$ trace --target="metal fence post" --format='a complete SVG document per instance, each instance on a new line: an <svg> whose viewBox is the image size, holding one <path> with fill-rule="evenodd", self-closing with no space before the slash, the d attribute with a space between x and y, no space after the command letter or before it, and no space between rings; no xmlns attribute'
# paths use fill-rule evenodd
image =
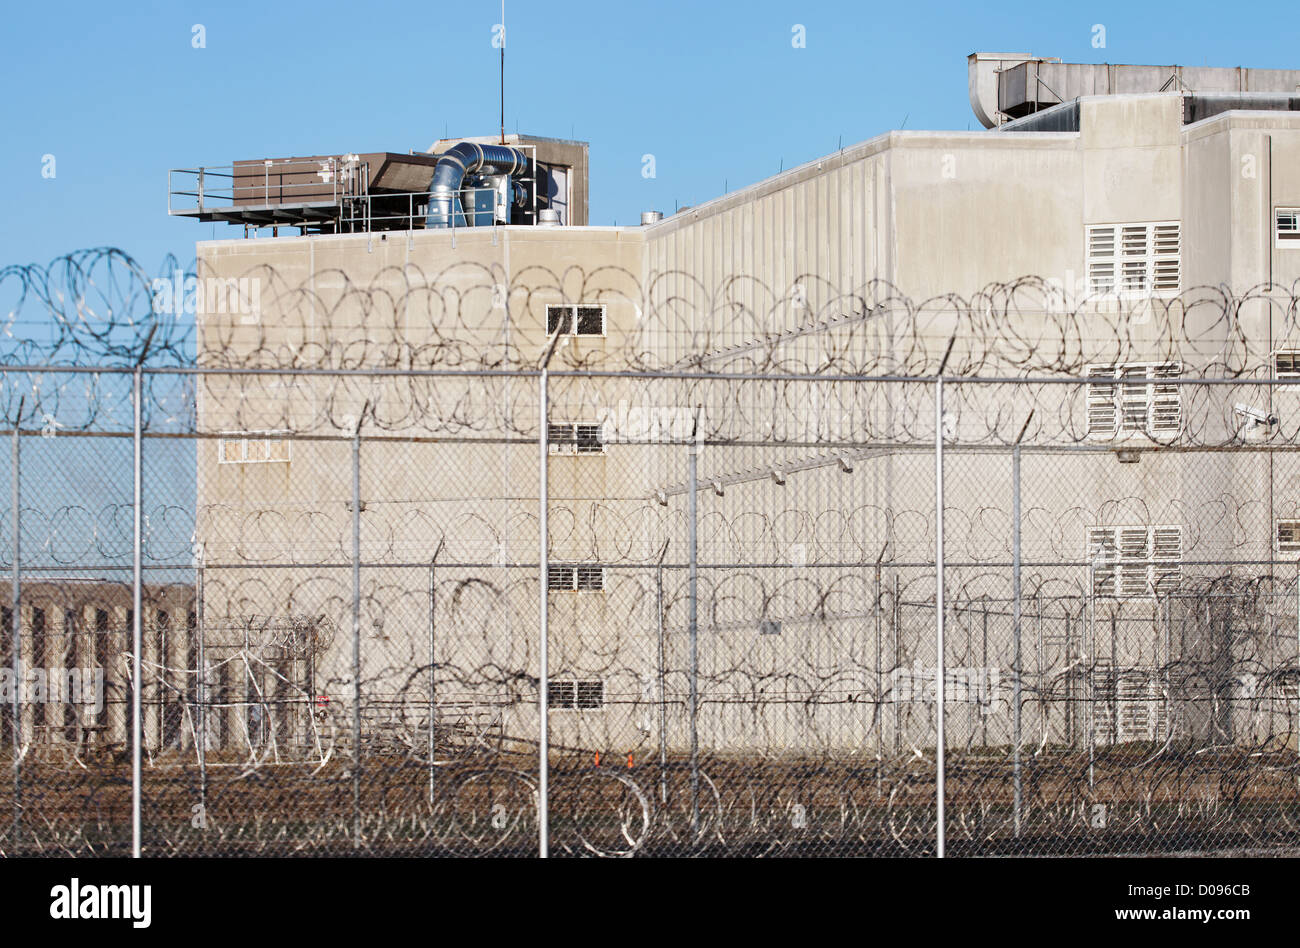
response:
<svg viewBox="0 0 1300 948"><path fill-rule="evenodd" d="M945 857L945 710L946 673L945 656L944 545L943 427L943 382L942 365L934 387L935 423L936 587L936 635L937 663L935 679L936 691L936 852L938 858Z"/></svg>
<svg viewBox="0 0 1300 948"><path fill-rule="evenodd" d="M429 671L428 713L429 717L427 738L429 803L432 809L435 802L435 758L436 740L435 735L436 713L436 562L445 542L445 537L441 541L430 562L429 571L429 624L428 647Z"/></svg>
<svg viewBox="0 0 1300 948"><path fill-rule="evenodd" d="M428 728L428 747L429 767L428 776L430 805L433 806L435 795L434 755L435 751L435 716L436 696L435 665L436 629L436 555L429 568L429 633L428 650L430 673L428 708L429 717Z"/></svg>
<svg viewBox="0 0 1300 948"><path fill-rule="evenodd" d="M354 748L352 773L353 781L353 822L354 848L361 847L361 811L360 807L361 767L361 657L360 634L361 625L360 542L361 531L360 520L360 481L361 429L365 413L364 407L353 431L352 454L352 545L353 640L352 659L353 736Z"/></svg>
<svg viewBox="0 0 1300 948"><path fill-rule="evenodd" d="M690 660L689 694L691 805L691 826L693 839L698 838L699 814L699 793L698 738L697 718L698 708L698 611L697 587L698 577L698 541L697 528L698 506L698 447L697 432L693 430L688 456L688 488L689 612L688 617Z"/></svg>
<svg viewBox="0 0 1300 948"><path fill-rule="evenodd" d="M1022 549L1021 540L1021 450L1018 442L1012 447L1012 481L1013 503L1012 517L1013 555L1012 593L1013 603L1013 659L1014 663L1013 726L1013 780L1014 836L1019 837L1021 833L1022 807L1022 774L1021 767L1022 711L1021 706L1022 692L1021 590Z"/></svg>
<svg viewBox="0 0 1300 948"><path fill-rule="evenodd" d="M1031 409L1012 447L1012 481L1013 503L1012 519L1013 541L1013 633L1014 637L1013 752L1013 806L1014 836L1019 837L1021 833L1023 799L1021 749L1023 734L1022 702L1023 690L1022 619L1022 532L1021 501L1021 442L1035 413Z"/></svg>
<svg viewBox="0 0 1300 948"><path fill-rule="evenodd" d="M196 575L196 585L195 634L197 638L196 649L195 713L196 721L196 746L200 775L200 811L206 817L206 794L207 784L206 761L206 735L207 721L206 708L207 694L206 679L207 673L204 626L205 548L199 547Z"/></svg>
<svg viewBox="0 0 1300 948"><path fill-rule="evenodd" d="M878 797L883 796L883 712L882 703L883 699L882 616L882 586L881 563L884 553L883 549L875 564L874 579L874 612L876 685L874 719L874 725L876 741L876 788Z"/></svg>
<svg viewBox="0 0 1300 948"><path fill-rule="evenodd" d="M12 585L11 617L13 678L12 711L13 763L13 847L16 852L20 841L21 819L21 798L22 694L23 688L21 636L21 566L20 454L21 448L20 434L21 402L15 419L12 440L11 463Z"/></svg>
<svg viewBox="0 0 1300 948"><path fill-rule="evenodd" d="M902 667L902 637L901 578L897 569L895 569L893 579L893 594L891 608L891 622L893 642L893 666L896 670ZM891 702L893 706L893 752L895 756L901 753L902 744L901 731L901 702L891 685Z"/></svg>
<svg viewBox="0 0 1300 948"><path fill-rule="evenodd" d="M551 333L546 347L538 361L539 401L539 511L539 683L538 706L539 713L538 772L538 842L539 858L549 858L549 679L548 655L549 587L549 533L548 518L549 496L549 417L548 366L558 344L563 326L562 320ZM455 239L453 222L453 248Z"/></svg>
<svg viewBox="0 0 1300 948"><path fill-rule="evenodd" d="M141 856L142 833L141 813L142 799L142 663L143 656L142 613L143 596L142 591L143 498L142 479L142 397L143 381L142 356L135 366L133 378L133 514L134 527L133 548L133 574L132 669L131 748L132 770L132 856L137 859Z"/></svg>
<svg viewBox="0 0 1300 948"><path fill-rule="evenodd" d="M658 642L658 679L657 683L659 711L659 758L660 770L659 785L661 806L667 804L666 759L666 707L667 703L666 690L666 667L663 574L663 561L669 546L666 539L661 550L657 567L656 580L656 599Z"/></svg>
<svg viewBox="0 0 1300 948"><path fill-rule="evenodd" d="M133 376L133 558L132 594L133 610L132 635L132 711L131 732L132 784L132 858L141 857L142 841L142 745L143 737L142 712L143 610L142 551L144 536L143 523L142 440L143 368L157 324L149 329L134 367Z"/></svg>
<svg viewBox="0 0 1300 948"><path fill-rule="evenodd" d="M1090 792L1095 787L1095 750L1096 656L1096 628L1095 565L1090 565L1090 571L1093 577L1090 583L1092 593L1089 598L1090 605L1088 622L1080 637L1087 660L1083 670L1087 676L1085 693L1087 697L1088 727L1087 735L1088 745L1088 785Z"/></svg>
<svg viewBox="0 0 1300 948"><path fill-rule="evenodd" d="M549 496L548 487L548 416L548 370L543 362L539 377L539 650L539 680L538 706L539 716L538 775L538 858L547 858L549 854L549 788L548 717L549 695L548 643L549 585L548 513ZM552 352L559 330L550 342ZM549 350L546 357L549 362Z"/></svg>

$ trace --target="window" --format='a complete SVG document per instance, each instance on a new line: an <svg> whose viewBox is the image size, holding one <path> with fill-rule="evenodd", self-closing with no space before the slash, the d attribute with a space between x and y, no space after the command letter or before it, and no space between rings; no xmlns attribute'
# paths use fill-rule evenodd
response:
<svg viewBox="0 0 1300 948"><path fill-rule="evenodd" d="M598 710L604 708L604 682L600 680L575 680L561 679L548 681L548 706L553 709L562 710Z"/></svg>
<svg viewBox="0 0 1300 948"><path fill-rule="evenodd" d="M602 425L596 423L548 424L548 434L549 450L551 454L605 454Z"/></svg>
<svg viewBox="0 0 1300 948"><path fill-rule="evenodd" d="M577 453L582 454L604 453L604 448L602 436L602 426L594 423L579 423L574 426Z"/></svg>
<svg viewBox="0 0 1300 948"><path fill-rule="evenodd" d="M576 710L593 710L602 708L604 704L604 682L599 680L575 681L576 689L575 704Z"/></svg>
<svg viewBox="0 0 1300 948"><path fill-rule="evenodd" d="M290 442L273 432L244 435L232 433L222 437L219 443L219 463L230 463L286 462L290 460Z"/></svg>
<svg viewBox="0 0 1300 948"><path fill-rule="evenodd" d="M548 589L554 591L589 591L604 592L604 567L593 565L548 565Z"/></svg>
<svg viewBox="0 0 1300 948"><path fill-rule="evenodd" d="M1145 433L1152 437L1176 434L1181 426L1181 389L1177 384L1162 383L1162 379L1178 378L1181 374L1181 363L1131 363L1122 365L1089 366L1087 370L1087 416L1088 436L1096 438L1110 438L1120 434Z"/></svg>
<svg viewBox="0 0 1300 948"><path fill-rule="evenodd" d="M110 667L110 648L109 613L103 609L96 609L94 618L93 657L94 665L98 672L105 677L105 688L108 684L107 679ZM98 726L108 726L108 710L107 703L100 703L93 722Z"/></svg>
<svg viewBox="0 0 1300 948"><path fill-rule="evenodd" d="M548 685L548 707L559 709L573 709L575 702L575 682L570 680L549 680Z"/></svg>
<svg viewBox="0 0 1300 948"><path fill-rule="evenodd" d="M1177 221L1151 223L1094 225L1087 228L1087 264L1090 292L1099 294L1142 295L1149 293L1177 293L1180 288L1180 225Z"/></svg>
<svg viewBox="0 0 1300 948"><path fill-rule="evenodd" d="M1275 377L1279 379L1300 379L1300 351L1292 350L1276 351L1274 355L1275 369Z"/></svg>
<svg viewBox="0 0 1300 948"><path fill-rule="evenodd" d="M1170 591L1181 582L1182 528L1177 526L1122 526L1118 527L1093 527L1088 532L1088 559L1092 572L1093 595L1139 598Z"/></svg>
<svg viewBox="0 0 1300 948"><path fill-rule="evenodd" d="M1166 708L1159 674L1148 669L1134 668L1116 669L1100 664L1093 672L1094 688L1094 706L1096 710L1095 744L1159 741L1167 732Z"/></svg>
<svg viewBox="0 0 1300 948"><path fill-rule="evenodd" d="M1300 554L1300 520L1278 520L1276 526L1276 538L1277 552L1282 555L1291 555Z"/></svg>
<svg viewBox="0 0 1300 948"><path fill-rule="evenodd" d="M1278 208L1275 212L1275 242L1278 249L1300 249L1300 208Z"/></svg>
<svg viewBox="0 0 1300 948"><path fill-rule="evenodd" d="M548 336L559 330L560 335L603 336L606 332L606 313L604 305L547 305L547 332Z"/></svg>
<svg viewBox="0 0 1300 948"><path fill-rule="evenodd" d="M71 681L71 675L79 670L78 657L78 631L77 612L73 609L65 609L63 624L64 647L63 652L63 669L66 681ZM63 722L65 726L64 739L71 742L76 740L76 725L78 721L78 710L74 707L75 697L64 706ZM91 677L91 687L94 688L94 679ZM83 690L82 698L86 697Z"/></svg>
<svg viewBox="0 0 1300 948"><path fill-rule="evenodd" d="M45 614L45 610L40 608L32 608L30 621L31 649L30 661L33 668L43 668L46 663L47 640ZM38 700L33 703L32 714L32 722L42 740L48 740L46 708L47 700Z"/></svg>

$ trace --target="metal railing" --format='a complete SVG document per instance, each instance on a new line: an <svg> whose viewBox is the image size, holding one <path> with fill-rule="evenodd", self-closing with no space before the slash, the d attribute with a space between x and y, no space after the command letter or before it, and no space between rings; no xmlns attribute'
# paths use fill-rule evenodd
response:
<svg viewBox="0 0 1300 948"><path fill-rule="evenodd" d="M320 159L269 159L224 165L168 170L168 212L172 215L199 213L234 208L241 204L262 207L303 203L335 205L344 197L364 196L368 191L368 170L366 162L341 160L334 157Z"/></svg>
<svg viewBox="0 0 1300 948"><path fill-rule="evenodd" d="M177 216L219 217L238 224L241 210L249 215L244 222L254 227L296 226L350 233L425 229L430 198L427 191L408 192L376 191L370 187L370 162L351 156L314 159L268 159L224 165L168 170L168 215ZM503 205L496 189L465 187L456 192L456 210L443 225L453 230L507 223L510 217L510 204ZM537 222L538 181L535 175L516 179L525 186L529 196L528 217ZM311 209L297 220L290 212L295 209ZM257 215L273 214L279 208L284 216L259 219ZM534 153L534 169L536 145L515 146Z"/></svg>

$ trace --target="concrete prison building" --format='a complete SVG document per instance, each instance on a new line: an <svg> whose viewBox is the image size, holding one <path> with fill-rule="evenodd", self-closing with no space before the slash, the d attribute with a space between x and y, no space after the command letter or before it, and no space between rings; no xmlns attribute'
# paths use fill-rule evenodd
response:
<svg viewBox="0 0 1300 948"><path fill-rule="evenodd" d="M832 381L833 376L934 376L947 353L946 375L1022 382L950 382L945 415L950 742L970 748L1011 742L1013 686L1011 445L1021 438L1023 728L1037 744L1077 746L1178 739L1269 743L1295 735L1294 653L1294 589L1300 534L1300 469L1293 454L1300 395L1267 381L1300 377L1294 289L1300 272L1300 72L1082 66L1002 53L970 58L972 105L985 131L892 131L699 205L631 227L587 224L586 144L522 136L437 142L425 156L376 153L234 164L224 203L211 183L178 214L232 222L261 237L199 243L199 364L232 370L199 379L197 537L204 554L202 609L206 628L245 629L250 617L313 630L266 668L274 684L230 680L224 688L345 709L351 693L352 433L360 427L362 667L366 728L399 744L426 727L431 662L440 718L473 733L535 734L538 643L539 362L557 330L547 422L551 723L555 746L633 752L686 749L690 668L687 583L690 452L697 450L699 743L714 754L882 753L934 743L934 384L914 381ZM310 719L283 717L274 739L310 746ZM353 371L240 375L240 367ZM1238 381L1216 387L1179 384L1201 376ZM420 375L453 369L524 374Z"/></svg>

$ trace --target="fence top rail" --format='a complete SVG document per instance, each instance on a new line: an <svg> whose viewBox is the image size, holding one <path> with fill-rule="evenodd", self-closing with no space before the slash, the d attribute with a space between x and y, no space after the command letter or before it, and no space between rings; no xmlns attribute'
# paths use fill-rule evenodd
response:
<svg viewBox="0 0 1300 948"><path fill-rule="evenodd" d="M1017 385L1150 384L1165 386L1259 386L1300 389L1300 377L1283 377L1239 375L1208 377L1187 375L1162 377L1143 376L1093 377L1082 375L900 375L767 372L748 373L716 372L673 369L649 370L590 369L547 369L550 378L587 378L738 382L924 384ZM212 366L141 366L138 371L147 376L268 376L275 377L506 378L536 379L542 371L535 368L486 369L482 368L427 368L382 366L347 368ZM0 364L0 374L30 374L133 375L138 369L132 365L82 365L49 363L41 364Z"/></svg>
<svg viewBox="0 0 1300 948"><path fill-rule="evenodd" d="M715 483L724 486L769 478L772 469L786 475L821 466L830 466L840 459L868 460L893 454L930 455L934 450L933 441L832 441L731 439L702 437L694 441L668 438L642 441L612 442L608 444L663 448L772 448L786 450L811 449L830 450L833 455L814 464L774 464L757 474L702 477L697 490L701 493L715 491ZM1005 455L1017 448L1023 456L1092 455L1222 454L1295 455L1298 446L1291 442L1265 443L1135 444L1106 442L1017 443L1009 440L963 443L945 436L944 451L951 456ZM290 442L353 443L356 434L349 431L263 431L209 430L145 431L140 436L147 441L222 441L245 438L273 438ZM512 436L490 435L481 436L386 434L383 429L362 429L363 444L535 446L537 437L530 433ZM45 441L93 438L130 441L135 437L130 429L71 428L53 431L44 428L0 426L0 438L17 436ZM677 496L688 492L684 485L676 484L660 489L666 496ZM871 456L860 458L850 452L871 451ZM646 495L637 499L654 500L656 495Z"/></svg>

